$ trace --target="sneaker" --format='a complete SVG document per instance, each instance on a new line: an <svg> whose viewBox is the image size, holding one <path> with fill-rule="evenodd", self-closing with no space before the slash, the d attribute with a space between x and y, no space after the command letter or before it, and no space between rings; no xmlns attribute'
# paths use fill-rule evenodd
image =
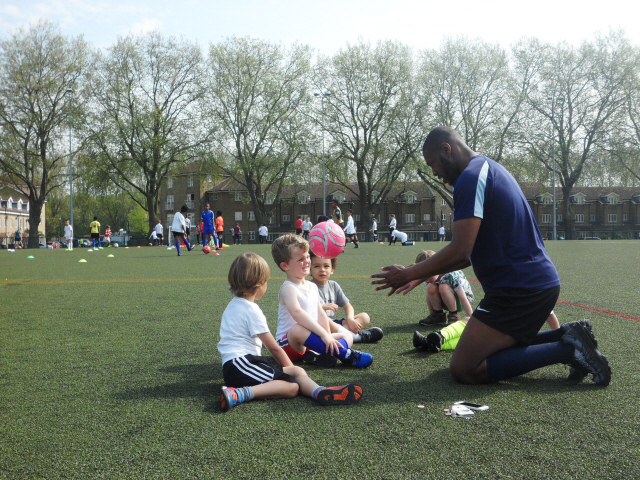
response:
<svg viewBox="0 0 640 480"><path fill-rule="evenodd" d="M444 311L440 312L433 312L427 317L419 321L419 325L424 326L443 325L447 325L447 320Z"/></svg>
<svg viewBox="0 0 640 480"><path fill-rule="evenodd" d="M427 348L427 341L426 337L416 330L414 333L413 340L413 345L416 349L421 350L426 350Z"/></svg>
<svg viewBox="0 0 640 480"><path fill-rule="evenodd" d="M426 337L427 348L431 351L435 353L440 352L445 341L443 336L440 331L436 331L428 334Z"/></svg>
<svg viewBox="0 0 640 480"><path fill-rule="evenodd" d="M598 343L593 333L593 328L591 320L587 319L582 319L582 320L571 322L566 323L560 326L560 329L566 334L570 329L579 324L582 325L590 336L596 347L597 347Z"/></svg>
<svg viewBox="0 0 640 480"><path fill-rule="evenodd" d="M343 362L361 368L365 368L371 365L373 361L372 355L368 353L350 349L351 353L349 357Z"/></svg>
<svg viewBox="0 0 640 480"><path fill-rule="evenodd" d="M221 401L221 409L224 413L234 407L240 403L235 388L223 386L222 388Z"/></svg>
<svg viewBox="0 0 640 480"><path fill-rule="evenodd" d="M182 256L181 252L178 252L177 256Z"/></svg>
<svg viewBox="0 0 640 480"><path fill-rule="evenodd" d="M323 406L336 405L351 405L359 401L362 397L363 390L361 386L356 384L348 384L343 386L331 387L327 387L320 391L317 397L317 401Z"/></svg>
<svg viewBox="0 0 640 480"><path fill-rule="evenodd" d="M597 385L606 386L610 383L611 377L611 369L606 358L598 350L585 326L579 323L571 328L568 332L564 334L561 340L565 343L574 346L574 360L584 369L593 375L593 380Z"/></svg>
<svg viewBox="0 0 640 480"><path fill-rule="evenodd" d="M324 368L329 368L334 367L337 363L337 358L325 353L318 353L311 350L307 349L304 355L303 360L305 363L315 365Z"/></svg>
<svg viewBox="0 0 640 480"><path fill-rule="evenodd" d="M582 381L590 372L574 359L571 365L569 373L568 380L578 382ZM565 323L560 328L566 333L574 326L578 324L582 325L590 336L595 346L597 347L598 343L593 333L591 320L587 319L583 319L578 321Z"/></svg>
<svg viewBox="0 0 640 480"><path fill-rule="evenodd" d="M449 324L454 323L460 320L461 319L460 315L456 312L449 312L447 315L447 321Z"/></svg>
<svg viewBox="0 0 640 480"><path fill-rule="evenodd" d="M359 333L362 339L361 342L364 343L374 343L378 341L383 338L383 332L381 328L377 327L375 327L365 330L361 330Z"/></svg>

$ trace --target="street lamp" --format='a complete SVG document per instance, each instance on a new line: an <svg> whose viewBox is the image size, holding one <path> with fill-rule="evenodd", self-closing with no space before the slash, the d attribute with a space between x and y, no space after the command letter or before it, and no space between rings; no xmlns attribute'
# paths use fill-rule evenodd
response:
<svg viewBox="0 0 640 480"><path fill-rule="evenodd" d="M69 171L70 193L70 224L72 228L74 224L73 213L73 182L72 159L72 138L71 115L69 115ZM71 89L67 89L65 94L73 95L73 90Z"/></svg>
<svg viewBox="0 0 640 480"><path fill-rule="evenodd" d="M326 173L325 150L325 140L324 117L324 98L329 96L332 94L329 92L320 93L315 91L314 96L321 98L322 120L322 148L323 170L323 215L326 216Z"/></svg>
<svg viewBox="0 0 640 480"><path fill-rule="evenodd" d="M556 101L562 102L565 98L561 96L556 97L548 97L547 100L552 100L552 128L553 170L553 240L557 240L557 227L556 186L556 172L555 149L555 105Z"/></svg>

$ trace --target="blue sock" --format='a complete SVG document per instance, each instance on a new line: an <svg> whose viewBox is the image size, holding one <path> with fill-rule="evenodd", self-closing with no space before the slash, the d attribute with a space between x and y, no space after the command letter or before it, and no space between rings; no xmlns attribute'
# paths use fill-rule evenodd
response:
<svg viewBox="0 0 640 480"><path fill-rule="evenodd" d="M95 240L92 240L92 245L94 249L95 247Z"/></svg>
<svg viewBox="0 0 640 480"><path fill-rule="evenodd" d="M101 241L99 238L98 242L100 247L101 247Z"/></svg>
<svg viewBox="0 0 640 480"><path fill-rule="evenodd" d="M184 240L185 244L189 251L190 249L191 251L191 247L189 242L186 236L185 235Z"/></svg>
<svg viewBox="0 0 640 480"><path fill-rule="evenodd" d="M321 391L327 387L321 386L317 386L312 392L312 397L315 399L317 399L317 397L320 392Z"/></svg>
<svg viewBox="0 0 640 480"><path fill-rule="evenodd" d="M180 241L176 240L175 244L177 249L177 251L180 255L181 252Z"/></svg>
<svg viewBox="0 0 640 480"><path fill-rule="evenodd" d="M559 329L549 330L550 331L539 332L533 341L531 345L539 345L539 344L556 342L560 341L565 332L560 328Z"/></svg>
<svg viewBox="0 0 640 480"><path fill-rule="evenodd" d="M559 341L555 342L528 346L517 346L498 351L487 358L487 373L491 381L498 381L518 376L531 371L542 367L559 363L569 363L573 357L574 353L574 347Z"/></svg>
<svg viewBox="0 0 640 480"><path fill-rule="evenodd" d="M323 341L321 340L319 336L312 332L307 339L304 344L304 346L316 352L321 353L325 353L327 348ZM347 359L351 352L345 339L339 339L338 342L344 347L338 350L338 354L333 356L337 356L341 360Z"/></svg>
<svg viewBox="0 0 640 480"><path fill-rule="evenodd" d="M252 387L249 386L247 387L236 388L236 393L238 396L239 402L242 403L249 401L251 401L254 397L254 393Z"/></svg>

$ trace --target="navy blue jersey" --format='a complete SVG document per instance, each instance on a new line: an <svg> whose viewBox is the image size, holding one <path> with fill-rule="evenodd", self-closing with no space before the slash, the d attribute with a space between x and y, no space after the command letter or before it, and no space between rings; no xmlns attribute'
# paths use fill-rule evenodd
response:
<svg viewBox="0 0 640 480"><path fill-rule="evenodd" d="M213 211L209 210L209 211L206 210L202 212L201 218L203 222L203 231L207 232L205 231L213 232Z"/></svg>
<svg viewBox="0 0 640 480"><path fill-rule="evenodd" d="M476 216L482 220L471 256L471 262L475 273L485 292L498 288L512 287L533 290L541 290L560 285L559 277L556 269L546 252L543 240L532 212L519 186L513 177L503 166L484 156L474 156L456 182L454 188L454 221Z"/></svg>

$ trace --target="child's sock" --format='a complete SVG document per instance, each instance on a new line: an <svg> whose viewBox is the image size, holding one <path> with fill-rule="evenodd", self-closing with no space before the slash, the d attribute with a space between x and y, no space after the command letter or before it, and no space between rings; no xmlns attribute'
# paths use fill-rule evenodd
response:
<svg viewBox="0 0 640 480"><path fill-rule="evenodd" d="M454 350L457 345L461 335L467 325L461 321L457 321L446 327L440 330L440 333L444 339L443 346L442 344L441 350Z"/></svg>
<svg viewBox="0 0 640 480"><path fill-rule="evenodd" d="M92 240L92 245L94 249L95 247L95 240Z"/></svg>
<svg viewBox="0 0 640 480"><path fill-rule="evenodd" d="M247 402L253 400L254 396L253 388L251 386L247 386L247 387L236 388L236 392L238 396L239 400L239 403L242 403Z"/></svg>
<svg viewBox="0 0 640 480"><path fill-rule="evenodd" d="M187 238L185 237L184 236L184 241L186 246L189 252L191 249L191 247L189 242Z"/></svg>
<svg viewBox="0 0 640 480"><path fill-rule="evenodd" d="M319 336L312 332L307 339L304 344L304 346L316 352L325 353L327 349L326 345L324 343ZM351 351L345 339L339 339L338 342L343 348L338 349L338 353L332 355L337 357L341 360L344 360L350 357Z"/></svg>
<svg viewBox="0 0 640 480"><path fill-rule="evenodd" d="M354 343L361 343L362 341L362 336L359 334L354 333L341 325L343 324L339 324L338 331L340 333L346 333L350 334L353 338Z"/></svg>
<svg viewBox="0 0 640 480"><path fill-rule="evenodd" d="M320 392L321 391L327 387L321 386L317 386L312 392L312 397L317 400L318 395Z"/></svg>
<svg viewBox="0 0 640 480"><path fill-rule="evenodd" d="M559 341L557 342L527 346L516 346L499 351L486 358L488 375L491 381L498 381L514 377L542 367L559 363L569 364L574 355L574 347Z"/></svg>
<svg viewBox="0 0 640 480"><path fill-rule="evenodd" d="M100 238L99 241L98 239L99 247L101 247L102 246Z"/></svg>
<svg viewBox="0 0 640 480"><path fill-rule="evenodd" d="M175 243L178 254L182 253L181 252L180 240L179 242L177 239Z"/></svg>

